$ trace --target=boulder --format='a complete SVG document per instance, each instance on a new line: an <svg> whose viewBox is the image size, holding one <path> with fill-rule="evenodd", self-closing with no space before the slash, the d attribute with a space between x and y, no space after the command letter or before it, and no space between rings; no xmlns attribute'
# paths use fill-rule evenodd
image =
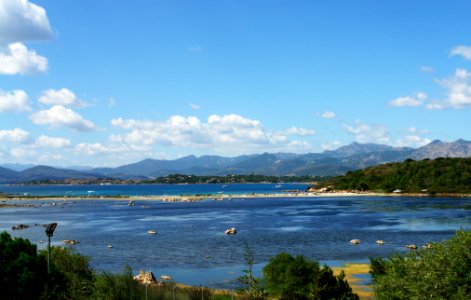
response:
<svg viewBox="0 0 471 300"><path fill-rule="evenodd" d="M234 227L230 228L225 230L225 234L231 235L232 234L236 234L237 232L236 228Z"/></svg>
<svg viewBox="0 0 471 300"><path fill-rule="evenodd" d="M172 277L168 275L161 275L160 279L164 281L168 281L172 280Z"/></svg>
<svg viewBox="0 0 471 300"><path fill-rule="evenodd" d="M145 272L144 270L140 270L139 274L133 277L138 283L143 284L151 284L156 283L156 279L152 271Z"/></svg>
<svg viewBox="0 0 471 300"><path fill-rule="evenodd" d="M69 240L64 240L62 241L66 244L69 244L74 245L79 243L79 242L78 240L68 239Z"/></svg>
<svg viewBox="0 0 471 300"><path fill-rule="evenodd" d="M14 226L13 225L12 230L19 230L29 228L30 226L26 224L19 224Z"/></svg>

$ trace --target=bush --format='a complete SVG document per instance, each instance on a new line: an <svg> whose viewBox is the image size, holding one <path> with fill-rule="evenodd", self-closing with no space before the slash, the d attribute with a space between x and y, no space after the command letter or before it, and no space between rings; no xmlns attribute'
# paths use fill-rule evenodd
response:
<svg viewBox="0 0 471 300"><path fill-rule="evenodd" d="M263 272L266 285L265 287L271 296L278 297L281 299L359 299L358 295L353 293L343 273L338 276L334 275L332 270L327 266L320 268L318 262L308 260L303 256L298 256L294 257L286 253L280 253L275 257L270 259L269 263L263 268Z"/></svg>
<svg viewBox="0 0 471 300"><path fill-rule="evenodd" d="M47 263L43 256L38 256L36 245L30 243L28 240L20 238L13 238L6 232L0 233L0 284L1 290L0 299L38 299L45 289L47 277Z"/></svg>
<svg viewBox="0 0 471 300"><path fill-rule="evenodd" d="M371 258L371 272L373 280L373 289L378 299L471 299L471 232L458 231L455 237L442 243L432 243L432 249L422 249L404 254L396 253L385 259L381 258Z"/></svg>
<svg viewBox="0 0 471 300"><path fill-rule="evenodd" d="M125 267L122 273L114 274L106 272L102 274L97 276L95 284L94 299L105 299L126 300L141 299L139 292L139 284L133 278L132 271L130 267Z"/></svg>
<svg viewBox="0 0 471 300"><path fill-rule="evenodd" d="M78 253L76 253L72 248L52 247L51 250L51 281L50 286L54 281L55 285L47 290L53 290L55 294L62 293L62 297L68 299L89 299L93 292L94 286L95 276L94 272L89 265L89 258ZM47 256L47 250L44 250L41 255Z"/></svg>

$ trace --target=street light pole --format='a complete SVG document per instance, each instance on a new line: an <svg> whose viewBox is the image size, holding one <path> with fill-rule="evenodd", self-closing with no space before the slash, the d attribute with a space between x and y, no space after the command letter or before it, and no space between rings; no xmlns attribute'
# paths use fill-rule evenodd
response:
<svg viewBox="0 0 471 300"><path fill-rule="evenodd" d="M57 223L52 223L47 226L46 230L45 230L48 237L48 258L47 262L48 274L50 274L50 257L51 249L50 251L51 238L53 235L53 233L57 226Z"/></svg>

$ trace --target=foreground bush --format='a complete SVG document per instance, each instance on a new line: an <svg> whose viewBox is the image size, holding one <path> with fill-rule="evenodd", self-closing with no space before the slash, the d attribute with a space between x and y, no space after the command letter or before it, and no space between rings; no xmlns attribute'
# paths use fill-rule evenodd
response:
<svg viewBox="0 0 471 300"><path fill-rule="evenodd" d="M38 255L36 245L30 243L27 239L17 238L13 238L6 232L2 232L0 236L0 299L33 299L37 298L42 294L47 283L47 263L44 257Z"/></svg>
<svg viewBox="0 0 471 300"><path fill-rule="evenodd" d="M294 257L286 253L280 253L275 257L270 259L269 263L263 268L264 279L266 284L265 287L271 296L283 299L359 299L358 295L354 294L347 281L343 272L339 276L335 276L332 270L327 266L320 268L318 262L308 260L303 256L298 256Z"/></svg>
<svg viewBox="0 0 471 300"><path fill-rule="evenodd" d="M455 237L442 243L434 243L431 249L422 249L404 254L394 254L387 258L371 258L371 272L373 280L373 288L377 299L471 299L471 232L458 231Z"/></svg>

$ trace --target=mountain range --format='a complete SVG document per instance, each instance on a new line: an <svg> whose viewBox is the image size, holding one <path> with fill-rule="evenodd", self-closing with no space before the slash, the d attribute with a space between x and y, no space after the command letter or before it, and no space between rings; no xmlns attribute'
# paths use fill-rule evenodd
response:
<svg viewBox="0 0 471 300"><path fill-rule="evenodd" d="M0 183L16 183L47 180L111 178L120 179L147 179L171 174L212 175L245 174L256 174L282 176L289 175L295 176L306 175L329 176L342 175L349 171L360 169L389 162L399 162L409 158L417 160L426 159L434 159L440 157L471 157L471 141L460 140L453 142L445 142L436 140L420 148L395 147L378 144L362 144L355 142L331 151L325 151L321 153L296 154L290 153L268 153L231 157L213 156L209 155L198 157L192 155L173 160L166 160L146 159L135 163L113 168L95 168L87 169L82 167L66 168L56 168L48 166L38 166L11 164L0 165Z"/></svg>

